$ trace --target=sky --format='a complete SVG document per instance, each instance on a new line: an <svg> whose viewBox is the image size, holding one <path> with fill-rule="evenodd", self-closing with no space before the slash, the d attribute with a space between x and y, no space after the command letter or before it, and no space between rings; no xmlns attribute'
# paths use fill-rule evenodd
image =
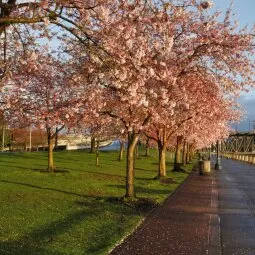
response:
<svg viewBox="0 0 255 255"><path fill-rule="evenodd" d="M245 115L246 115L242 121L233 128L237 129L239 131L253 131L255 128L255 88L251 89L249 93L242 93L242 94L239 101L241 105L242 105L246 112ZM234 11L236 14L237 19L239 22L240 26L243 26L248 25L248 27L252 27L255 22L255 0L234 0ZM230 6L231 0L213 0L214 4L213 8L219 9L223 12Z"/></svg>

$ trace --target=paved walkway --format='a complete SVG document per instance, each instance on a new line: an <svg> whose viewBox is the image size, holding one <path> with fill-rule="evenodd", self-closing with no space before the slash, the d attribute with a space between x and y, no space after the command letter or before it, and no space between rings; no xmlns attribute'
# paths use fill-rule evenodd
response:
<svg viewBox="0 0 255 255"><path fill-rule="evenodd" d="M218 183L219 195L219 207L221 239L222 255L255 255L255 166L249 164L231 160L223 160L223 170L218 175L219 185Z"/></svg>
<svg viewBox="0 0 255 255"><path fill-rule="evenodd" d="M200 176L196 173L192 173L184 184L171 196L166 200L163 206L153 211L134 233L125 239L123 243L115 248L110 255L138 255L142 254L147 255L153 254L192 255L255 255L255 166L231 160L222 160L223 171L215 172L208 176Z"/></svg>

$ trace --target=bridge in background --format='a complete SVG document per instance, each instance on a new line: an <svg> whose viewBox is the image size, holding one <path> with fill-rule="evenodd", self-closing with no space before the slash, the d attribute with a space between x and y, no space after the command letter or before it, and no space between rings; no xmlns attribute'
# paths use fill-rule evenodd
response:
<svg viewBox="0 0 255 255"><path fill-rule="evenodd" d="M255 152L255 133L253 132L239 132L235 133L232 133L227 140L225 140L222 144L221 151L224 152Z"/></svg>
<svg viewBox="0 0 255 255"><path fill-rule="evenodd" d="M236 133L231 133L228 139L225 140L220 143L220 150L222 153L227 152L234 152L251 153L255 153L255 132L234 132ZM216 145L212 148L215 152L216 150Z"/></svg>

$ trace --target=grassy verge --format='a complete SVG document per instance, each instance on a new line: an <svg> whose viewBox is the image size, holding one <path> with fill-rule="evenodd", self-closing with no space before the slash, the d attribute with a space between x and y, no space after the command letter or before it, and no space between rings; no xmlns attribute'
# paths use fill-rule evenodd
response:
<svg viewBox="0 0 255 255"><path fill-rule="evenodd" d="M0 153L0 255L14 254L53 255L106 254L109 249L131 231L147 213L127 204L116 202L118 198L125 194L125 158L122 163L117 161L117 152L100 152L100 167L95 167L95 156L84 151L76 151L72 152L65 151L55 153L55 159L58 173L48 173L44 171L47 161L47 154L43 152L35 153ZM151 198L160 203L186 178L187 173L173 173L169 171L168 179L163 183L157 180L153 180L157 173L157 161L156 152L152 152L150 157L141 156L136 162L136 190L138 198ZM172 162L167 162L168 170L172 169ZM192 164L186 169L191 170Z"/></svg>

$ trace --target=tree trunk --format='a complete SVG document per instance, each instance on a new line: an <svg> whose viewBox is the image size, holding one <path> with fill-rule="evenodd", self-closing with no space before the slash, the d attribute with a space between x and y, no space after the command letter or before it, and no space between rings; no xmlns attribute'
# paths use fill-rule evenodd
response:
<svg viewBox="0 0 255 255"><path fill-rule="evenodd" d="M181 171L181 146L182 138L181 136L177 136L177 141L175 155L174 167L173 171Z"/></svg>
<svg viewBox="0 0 255 255"><path fill-rule="evenodd" d="M149 156L150 152L149 143L149 138L147 138L146 143L146 151L145 156Z"/></svg>
<svg viewBox="0 0 255 255"><path fill-rule="evenodd" d="M119 157L119 161L122 161L123 160L124 150L124 143L122 140L120 143Z"/></svg>
<svg viewBox="0 0 255 255"><path fill-rule="evenodd" d="M30 124L29 131L29 152L33 151L32 150L32 129Z"/></svg>
<svg viewBox="0 0 255 255"><path fill-rule="evenodd" d="M13 146L14 148L13 144L14 146L14 138L15 140L14 133L14 129L11 134L10 145L10 151L13 151L14 150Z"/></svg>
<svg viewBox="0 0 255 255"><path fill-rule="evenodd" d="M190 147L189 152L190 150L189 157L190 162L194 157L194 145L190 145Z"/></svg>
<svg viewBox="0 0 255 255"><path fill-rule="evenodd" d="M49 171L53 171L55 170L54 166L53 153L54 141L50 136L48 139L48 169Z"/></svg>
<svg viewBox="0 0 255 255"><path fill-rule="evenodd" d="M135 148L135 151L136 159L140 158L139 157L139 144L138 142Z"/></svg>
<svg viewBox="0 0 255 255"><path fill-rule="evenodd" d="M187 162L186 161L187 148L187 144L185 140L183 143L182 159L182 164L183 166L186 165Z"/></svg>
<svg viewBox="0 0 255 255"><path fill-rule="evenodd" d="M95 137L91 137L91 144L90 153L95 153L96 149L96 138Z"/></svg>
<svg viewBox="0 0 255 255"><path fill-rule="evenodd" d="M126 197L135 197L134 182L135 169L134 164L135 152L135 148L139 138L139 134L133 134L133 132L132 131L128 131L128 141L127 156L126 175Z"/></svg>
<svg viewBox="0 0 255 255"><path fill-rule="evenodd" d="M56 128L55 139L55 145L54 150L56 151L58 148L58 130L59 132L58 128Z"/></svg>
<svg viewBox="0 0 255 255"><path fill-rule="evenodd" d="M55 169L54 165L53 152L54 144L54 140L56 133L55 135L53 134L52 136L51 130L51 126L50 128L47 124L46 128L47 134L48 150L48 171L54 171Z"/></svg>
<svg viewBox="0 0 255 255"><path fill-rule="evenodd" d="M190 163L190 147L189 143L187 143L186 148L187 152L186 150L186 162L187 164Z"/></svg>
<svg viewBox="0 0 255 255"><path fill-rule="evenodd" d="M5 125L3 125L3 129L2 132L3 130L2 137L2 151L6 150L5 149Z"/></svg>
<svg viewBox="0 0 255 255"><path fill-rule="evenodd" d="M166 175L166 146L161 144L163 143L160 141L158 141L158 149L159 157L158 174L158 178L165 177Z"/></svg>
<svg viewBox="0 0 255 255"><path fill-rule="evenodd" d="M97 140L96 145L97 143L96 150L96 166L99 166L99 140Z"/></svg>

